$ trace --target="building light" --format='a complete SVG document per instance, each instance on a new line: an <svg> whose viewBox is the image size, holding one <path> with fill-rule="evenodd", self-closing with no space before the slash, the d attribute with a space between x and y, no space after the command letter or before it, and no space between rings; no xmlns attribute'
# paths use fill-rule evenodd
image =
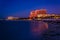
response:
<svg viewBox="0 0 60 40"><path fill-rule="evenodd" d="M56 19L60 18L60 17L55 17L59 15L54 14L47 14L47 11L44 9L40 9L42 10L36 10L31 12L29 17L31 18L29 19L39 18L37 19L45 18L49 17L47 18L52 18Z"/></svg>
<svg viewBox="0 0 60 40"><path fill-rule="evenodd" d="M18 17L14 17L10 16L6 19L9 20L14 20L18 19Z"/></svg>
<svg viewBox="0 0 60 40"><path fill-rule="evenodd" d="M14 17L10 16L6 19L11 20L13 20L13 18Z"/></svg>
<svg viewBox="0 0 60 40"><path fill-rule="evenodd" d="M38 14L37 17L42 17L42 14Z"/></svg>

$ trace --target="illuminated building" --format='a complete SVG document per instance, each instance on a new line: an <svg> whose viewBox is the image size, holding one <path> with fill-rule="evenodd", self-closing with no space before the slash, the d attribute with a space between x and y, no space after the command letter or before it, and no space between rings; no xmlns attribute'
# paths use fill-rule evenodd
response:
<svg viewBox="0 0 60 40"><path fill-rule="evenodd" d="M10 16L6 19L9 20L17 20L18 18L19 17L14 17Z"/></svg>
<svg viewBox="0 0 60 40"><path fill-rule="evenodd" d="M30 16L29 15L30 19L36 19L37 17L38 20L43 18L44 20L45 18L52 19L59 19L60 17L60 16L59 16L55 14L47 14L47 11L44 9L39 10L31 11Z"/></svg>
<svg viewBox="0 0 60 40"><path fill-rule="evenodd" d="M46 14L46 10L44 9L40 9L42 10L36 10L31 12L30 15L30 19L33 18L38 17L42 17Z"/></svg>

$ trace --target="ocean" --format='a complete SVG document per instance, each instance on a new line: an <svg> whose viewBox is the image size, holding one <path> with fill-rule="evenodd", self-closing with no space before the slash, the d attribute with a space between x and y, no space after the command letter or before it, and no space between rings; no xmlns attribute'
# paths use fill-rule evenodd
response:
<svg viewBox="0 0 60 40"><path fill-rule="evenodd" d="M60 21L43 21L31 20L33 21L29 20L18 20L16 21L17 20L13 21L9 20L11 21L7 20L1 20L0 23L0 40L60 40Z"/></svg>

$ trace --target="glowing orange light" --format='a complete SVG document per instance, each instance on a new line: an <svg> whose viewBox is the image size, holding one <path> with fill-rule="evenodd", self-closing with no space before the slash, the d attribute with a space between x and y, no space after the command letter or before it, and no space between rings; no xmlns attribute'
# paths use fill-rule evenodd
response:
<svg viewBox="0 0 60 40"><path fill-rule="evenodd" d="M13 20L13 18L14 17L10 16L9 15L8 20Z"/></svg>
<svg viewBox="0 0 60 40"><path fill-rule="evenodd" d="M9 20L14 20L18 19L18 17L14 17L10 16L6 19Z"/></svg>
<svg viewBox="0 0 60 40"><path fill-rule="evenodd" d="M46 14L46 10L44 9L39 10L31 11L29 18L30 16L30 18L39 17L43 17L40 15L42 15Z"/></svg>

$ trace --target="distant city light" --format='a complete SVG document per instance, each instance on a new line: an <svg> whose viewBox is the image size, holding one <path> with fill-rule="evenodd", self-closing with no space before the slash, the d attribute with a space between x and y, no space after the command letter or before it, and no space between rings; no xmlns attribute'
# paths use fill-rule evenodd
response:
<svg viewBox="0 0 60 40"><path fill-rule="evenodd" d="M10 16L9 15L8 20L13 20L14 17Z"/></svg>
<svg viewBox="0 0 60 40"><path fill-rule="evenodd" d="M19 18L17 17L9 16L7 19L10 20L15 20Z"/></svg>
<svg viewBox="0 0 60 40"><path fill-rule="evenodd" d="M35 10L31 11L29 17L24 19L24 18L22 18L10 16L7 17L7 20L17 20L21 19L25 20L25 19L30 20L35 19L39 20L44 19L48 20L51 19L60 19L60 15L52 14L47 14L47 10L45 9L41 9L39 10Z"/></svg>
<svg viewBox="0 0 60 40"><path fill-rule="evenodd" d="M36 16L38 19L42 19L39 17L45 17L52 18L53 17L55 19L59 19L60 17L57 16L59 15L53 14L47 14L47 10L45 9L41 9L39 10L31 11L30 13L30 17L29 15L30 19L34 19Z"/></svg>

